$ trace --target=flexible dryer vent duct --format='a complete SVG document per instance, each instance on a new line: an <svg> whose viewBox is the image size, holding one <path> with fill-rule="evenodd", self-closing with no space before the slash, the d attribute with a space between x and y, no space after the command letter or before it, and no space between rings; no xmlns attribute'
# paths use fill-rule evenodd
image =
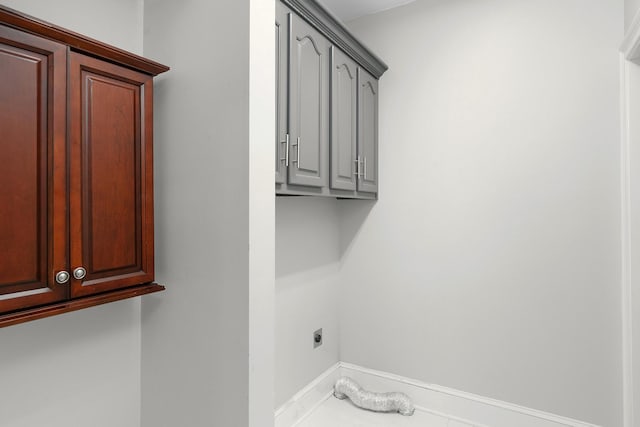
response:
<svg viewBox="0 0 640 427"><path fill-rule="evenodd" d="M337 381L334 387L334 396L339 399L344 399L348 397L355 405L361 408L379 412L398 412L403 415L408 416L412 415L415 409L411 400L406 394L399 392L380 393L370 392L362 389L355 381L348 377L340 377Z"/></svg>

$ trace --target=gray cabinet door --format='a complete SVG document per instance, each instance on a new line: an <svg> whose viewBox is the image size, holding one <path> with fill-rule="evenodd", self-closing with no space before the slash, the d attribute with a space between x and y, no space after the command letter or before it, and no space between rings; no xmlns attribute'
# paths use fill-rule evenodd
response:
<svg viewBox="0 0 640 427"><path fill-rule="evenodd" d="M331 176L330 183L332 189L351 190L356 190L357 170L356 158L357 154L357 64L350 58L335 46L331 46L331 138L330 145L331 157L330 170Z"/></svg>
<svg viewBox="0 0 640 427"><path fill-rule="evenodd" d="M358 191L374 192L378 192L378 81L372 76L361 68L358 68L358 106L359 110L358 127L358 153L361 164L361 174L358 181Z"/></svg>
<svg viewBox="0 0 640 427"><path fill-rule="evenodd" d="M275 147L275 182L280 184L285 182L287 172L288 148L288 68L290 13L286 7L277 1L276 6L275 39L276 53L275 63L276 67L276 124Z"/></svg>
<svg viewBox="0 0 640 427"><path fill-rule="evenodd" d="M328 64L329 43L322 35L298 16L292 14L291 27L290 67L289 71L290 87L289 109L290 153L288 183L316 187L328 187L328 73L329 69Z"/></svg>

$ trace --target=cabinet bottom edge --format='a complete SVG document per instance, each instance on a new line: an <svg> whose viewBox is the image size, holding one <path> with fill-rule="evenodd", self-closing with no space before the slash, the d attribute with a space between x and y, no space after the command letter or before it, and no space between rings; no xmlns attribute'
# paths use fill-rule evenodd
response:
<svg viewBox="0 0 640 427"><path fill-rule="evenodd" d="M52 303L32 308L25 309L4 314L0 314L0 328L61 314L108 303L144 295L165 290L165 286L155 283L147 283L143 284L89 296Z"/></svg>

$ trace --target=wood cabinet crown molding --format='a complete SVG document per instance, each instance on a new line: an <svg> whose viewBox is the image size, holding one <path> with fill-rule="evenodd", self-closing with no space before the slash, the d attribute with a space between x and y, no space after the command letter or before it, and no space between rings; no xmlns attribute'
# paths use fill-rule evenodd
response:
<svg viewBox="0 0 640 427"><path fill-rule="evenodd" d="M340 20L314 0L283 0L281 1L310 23L332 43L337 46L352 57L363 67L377 79L381 77L388 68L387 64L370 50L365 45L352 35Z"/></svg>
<svg viewBox="0 0 640 427"><path fill-rule="evenodd" d="M24 31L51 39L67 45L76 51L96 56L155 76L169 70L168 66L156 62L124 50L74 32L28 15L0 4L0 23Z"/></svg>

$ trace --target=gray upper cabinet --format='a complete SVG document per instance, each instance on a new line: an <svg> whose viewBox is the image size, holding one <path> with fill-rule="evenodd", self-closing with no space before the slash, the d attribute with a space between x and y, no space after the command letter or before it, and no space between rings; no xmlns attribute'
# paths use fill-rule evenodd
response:
<svg viewBox="0 0 640 427"><path fill-rule="evenodd" d="M288 123L288 65L289 29L291 16L283 4L277 1L276 6L275 41L276 51L275 66L276 64L276 129L275 142L275 182L280 184L285 183L288 163L289 146Z"/></svg>
<svg viewBox="0 0 640 427"><path fill-rule="evenodd" d="M359 115L358 120L358 159L360 163L358 186L358 190L368 192L372 192L376 193L378 190L378 81L365 71L359 68L358 79L358 110Z"/></svg>
<svg viewBox="0 0 640 427"><path fill-rule="evenodd" d="M275 44L276 48L276 97L275 182L277 195L310 195L346 198L376 199L378 188L378 79L387 69L387 65L355 39L341 23L314 0L276 0Z"/></svg>
<svg viewBox="0 0 640 427"><path fill-rule="evenodd" d="M328 58L329 46L327 40L317 31L298 16L292 14L290 59L289 116L290 154L288 183L292 184L316 187L327 187L328 127Z"/></svg>
<svg viewBox="0 0 640 427"><path fill-rule="evenodd" d="M356 190L358 173L357 146L357 108L358 96L357 85L358 67L355 61L334 46L331 46L331 142L330 146L331 156L331 188L345 190Z"/></svg>

